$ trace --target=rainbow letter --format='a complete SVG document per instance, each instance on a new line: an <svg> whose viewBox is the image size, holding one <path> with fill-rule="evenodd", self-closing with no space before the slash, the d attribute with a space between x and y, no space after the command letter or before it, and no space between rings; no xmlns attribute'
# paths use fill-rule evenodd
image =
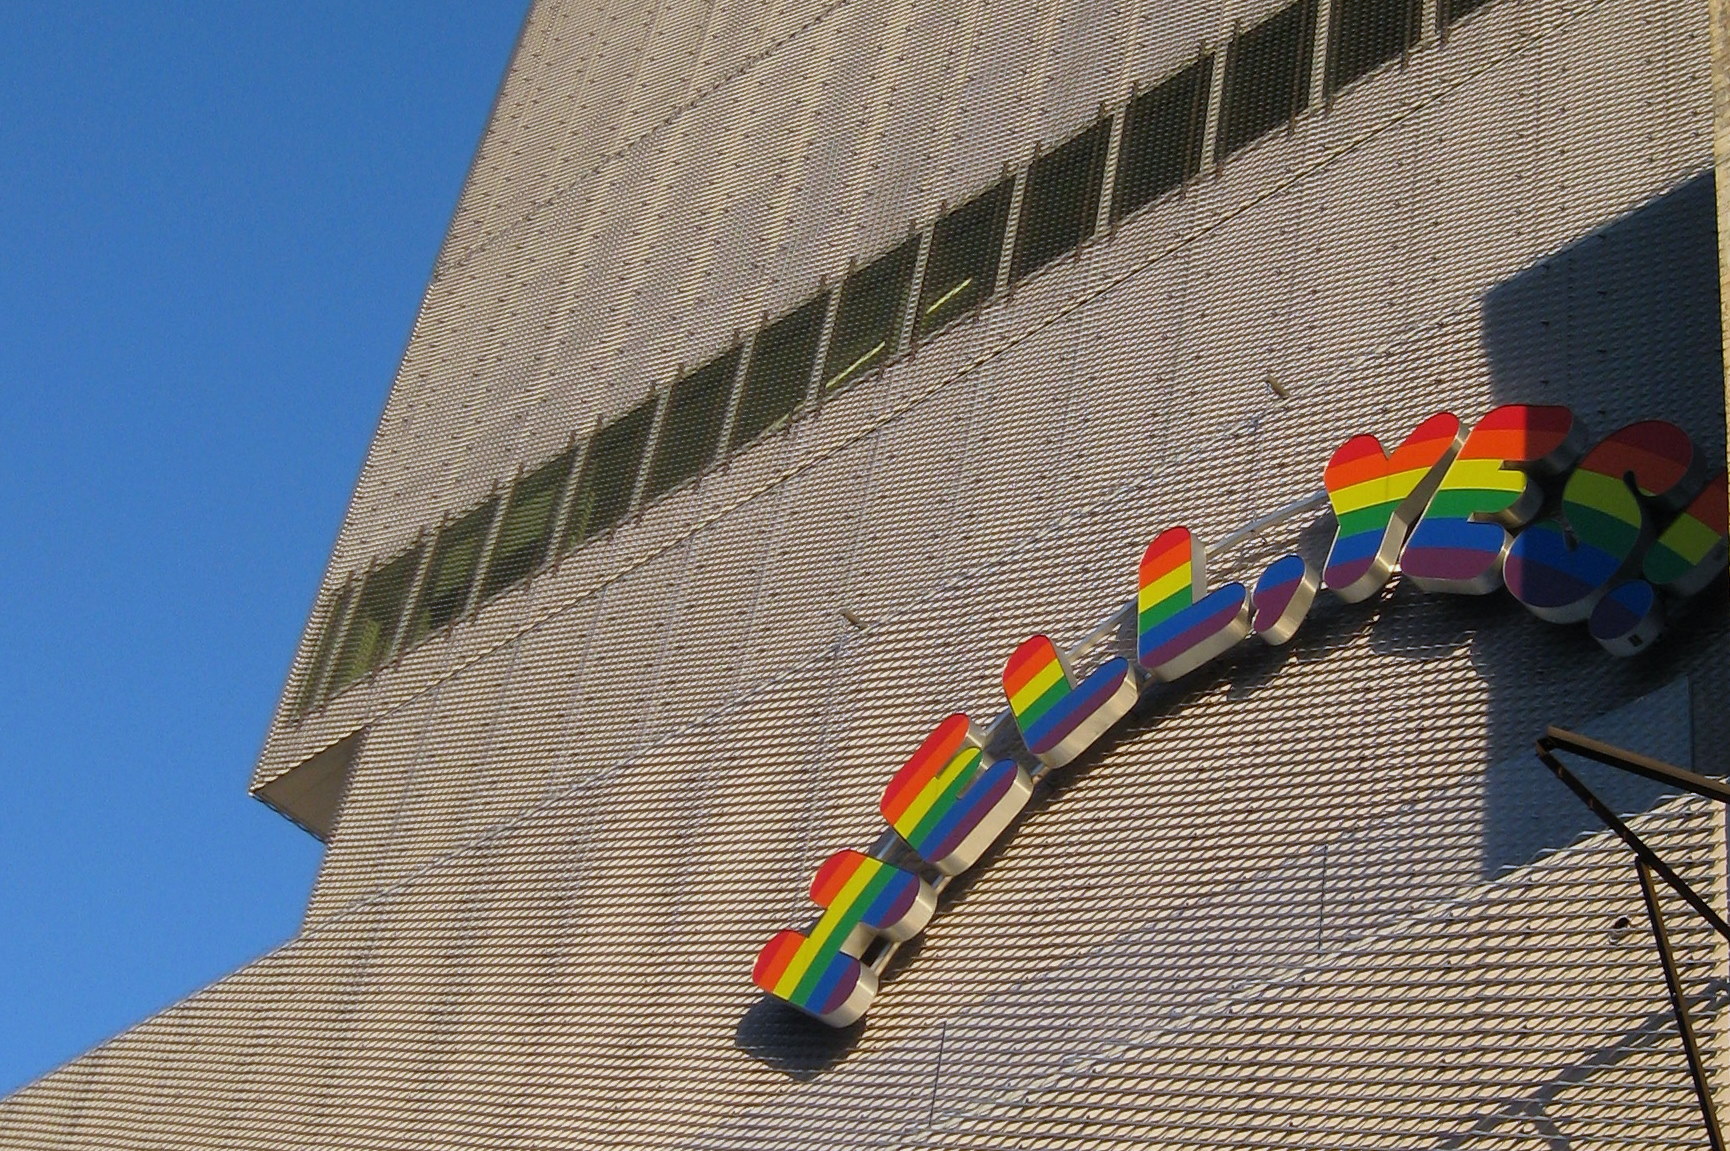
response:
<svg viewBox="0 0 1730 1151"><path fill-rule="evenodd" d="M1422 517L1408 539L1401 556L1402 572L1425 591L1485 595L1501 585L1503 561L1512 540L1508 530L1525 524L1541 507L1542 493L1532 482L1528 472L1560 473L1578 457L1583 432L1566 407L1507 405L1492 410L1476 425L1448 469Z"/></svg>
<svg viewBox="0 0 1730 1151"><path fill-rule="evenodd" d="M1651 538L1647 516L1629 482L1643 495L1675 510L1696 491L1703 472L1689 437L1673 424L1647 420L1620 429L1590 451L1567 481L1560 506L1569 531L1553 519L1533 524L1515 538L1505 560L1504 574L1508 590L1537 617L1564 624L1587 619L1599 600Z"/></svg>
<svg viewBox="0 0 1730 1151"><path fill-rule="evenodd" d="M1339 526L1323 571L1328 588L1345 602L1358 602L1371 596L1387 582L1408 533L1436 491L1445 470L1459 452L1464 436L1458 417L1443 411L1422 422L1391 455L1385 453L1379 440L1371 435L1357 435L1337 449L1324 471L1324 482Z"/></svg>
<svg viewBox="0 0 1730 1151"><path fill-rule="evenodd" d="M1611 655L1626 657L1635 654L1660 635L1664 625L1663 609L1656 590L1644 580L1632 580L1618 585L1598 599L1588 620L1589 634Z"/></svg>
<svg viewBox="0 0 1730 1151"><path fill-rule="evenodd" d="M1060 767L1082 753L1134 705L1139 689L1127 661L1117 656L1105 662L1077 686L1049 638L1037 634L1023 642L1006 663L1002 678L1004 690L1027 749L1047 767Z"/></svg>
<svg viewBox="0 0 1730 1151"><path fill-rule="evenodd" d="M921 931L936 908L933 889L917 876L853 850L843 850L830 857L817 871L810 888L811 899L826 910L808 936L792 931L780 931L761 950L752 975L758 987L834 1027L843 1027L862 1017L878 990L877 974L858 959L875 935L904 941Z"/></svg>
<svg viewBox="0 0 1730 1151"><path fill-rule="evenodd" d="M1730 511L1725 472L1721 470L1707 482L1700 494L1674 520L1645 554L1643 578L1619 584L1598 600L1587 623L1591 636L1613 655L1626 656L1637 652L1662 633L1665 611L1657 587L1678 598L1689 598L1702 590L1725 569L1730 542L1726 537L1726 524Z"/></svg>
<svg viewBox="0 0 1730 1151"><path fill-rule="evenodd" d="M1020 811L1032 793L1032 781L1014 760L1000 760L981 770L984 749L972 732L968 716L955 713L943 720L893 778L883 793L880 808L885 819L918 855L946 875L956 875L970 868Z"/></svg>
<svg viewBox="0 0 1730 1151"><path fill-rule="evenodd" d="M1206 595L1204 548L1186 527L1168 528L1148 545L1139 564L1137 661L1161 681L1174 680L1221 654L1250 634L1249 595L1243 583L1230 583Z"/></svg>
<svg viewBox="0 0 1730 1151"><path fill-rule="evenodd" d="M1257 581L1252 598L1254 612L1252 628L1268 645L1282 645L1290 639L1307 616L1316 596L1320 581L1316 570L1298 555L1292 554L1278 559L1265 570Z"/></svg>
<svg viewBox="0 0 1730 1151"><path fill-rule="evenodd" d="M1725 539L1730 510L1726 473L1721 469L1660 536L1647 554L1644 564L1644 578L1667 592L1684 598L1696 595L1725 569L1730 542Z"/></svg>

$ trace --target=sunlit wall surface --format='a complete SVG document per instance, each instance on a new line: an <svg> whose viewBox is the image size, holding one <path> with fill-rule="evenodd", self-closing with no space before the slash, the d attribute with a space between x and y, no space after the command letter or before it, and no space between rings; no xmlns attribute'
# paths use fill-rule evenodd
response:
<svg viewBox="0 0 1730 1151"><path fill-rule="evenodd" d="M1542 623L1507 596L1429 596L1399 577L1369 602L1321 606L1289 646L1249 645L1155 693L1083 758L1042 782L1010 837L943 895L939 917L891 963L867 1020L835 1032L760 994L750 972L765 939L816 918L805 891L824 858L877 841L882 787L944 714L995 715L1004 659L1036 631L1073 644L1133 595L1141 548L1175 523L1218 542L1210 579L1250 578L1286 550L1321 560L1334 528L1324 504L1233 534L1318 490L1331 451L1359 431L1395 443L1438 409L1472 420L1501 402L1566 404L1599 436L1640 418L1675 421L1716 464L1725 453L1706 8L1692 0L1365 0L1127 5L535 3L457 212L251 785L329 846L297 939L0 1104L0 1147L1701 1147L1703 1130L1626 853L1530 759L1531 740L1553 722L1716 774L1730 728L1721 584L1636 659L1612 660L1579 628ZM1606 780L1605 793L1709 894L1724 898L1723 814L1708 804ZM1709 931L1678 915L1677 944L1717 1068L1725 954Z"/></svg>

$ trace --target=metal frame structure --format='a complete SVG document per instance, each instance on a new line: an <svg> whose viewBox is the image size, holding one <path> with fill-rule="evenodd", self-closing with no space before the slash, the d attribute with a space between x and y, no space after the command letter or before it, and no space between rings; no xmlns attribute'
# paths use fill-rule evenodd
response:
<svg viewBox="0 0 1730 1151"><path fill-rule="evenodd" d="M1566 751L1730 806L1730 784L1551 725L1536 743L1537 758L1630 848L1664 977L1712 1151L1727 1151L1723 1131L1714 1105L1695 1027L1681 983L1680 973L1653 877L1656 872L1729 943L1730 925L1711 905L1554 755L1556 751Z"/></svg>

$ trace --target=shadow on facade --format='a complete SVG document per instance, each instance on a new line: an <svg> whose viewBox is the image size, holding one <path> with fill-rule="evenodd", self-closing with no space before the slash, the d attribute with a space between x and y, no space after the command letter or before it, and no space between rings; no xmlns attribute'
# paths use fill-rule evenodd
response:
<svg viewBox="0 0 1730 1151"><path fill-rule="evenodd" d="M1714 186L1709 171L1536 263L1486 294L1481 329L1496 401L1568 405L1595 439L1635 420L1662 418L1682 426L1714 465L1724 460L1724 410ZM1702 594L1653 649L1633 659L1610 658L1589 639L1583 625L1557 626L1535 620L1504 593L1469 606L1484 642L1472 644L1471 662L1490 688L1482 873L1486 879L1602 827L1533 757L1532 743L1548 723L1569 727L1690 767L1697 748L1723 747L1726 709L1719 656L1725 629L1722 584ZM1645 811L1666 791L1662 786L1595 765L1579 764L1583 778L1618 812ZM1725 765L1707 761L1701 769L1721 772Z"/></svg>
<svg viewBox="0 0 1730 1151"><path fill-rule="evenodd" d="M799 1082L808 1082L847 1057L855 1047L867 1024L863 1019L847 1028L836 1029L809 1017L769 995L761 995L744 1014L735 1032L735 1046L753 1058Z"/></svg>

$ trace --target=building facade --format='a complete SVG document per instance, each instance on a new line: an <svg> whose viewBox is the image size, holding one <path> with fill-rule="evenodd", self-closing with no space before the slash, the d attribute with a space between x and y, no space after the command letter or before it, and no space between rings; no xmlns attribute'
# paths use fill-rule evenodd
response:
<svg viewBox="0 0 1730 1151"><path fill-rule="evenodd" d="M328 844L303 925L290 943L0 1102L0 1148L1701 1147L1706 1137L1628 855L1530 756L1549 723L1715 774L1730 728L1719 511L1687 576L1668 579L1652 562L1725 461L1709 11L1694 0L1090 0L1024 7L839 0L764 5L537 0L527 18L252 780L253 792ZM948 878L884 794L954 713L1027 792L991 808L1008 824ZM1723 811L1643 782L1592 780L1719 907L1726 896ZM1530 524L1469 578L1419 555L1417 536L1444 526L1474 450ZM847 942L788 960L882 975L862 1021L825 1025L814 984L763 992L765 945L836 928ZM840 921L834 857L849 848L938 894L925 930L893 941L889 915ZM1633 507L1630 542L1597 587L1545 602L1543 532L1576 557L1593 531L1592 474ZM1724 1068L1725 940L1678 911L1675 944L1714 1076ZM1341 567L1356 520L1342 469L1365 433L1391 452L1422 426L1407 456L1362 455L1391 493L1362 568ZM1168 650L1149 639L1173 588L1183 610L1237 595L1231 617ZM1019 667L1077 717L1046 741ZM1528 458L1484 448L1499 418L1535 444ZM1604 592L1641 619L1618 630L1592 607ZM1649 475L1602 445L1652 445ZM1288 554L1313 582L1262 580ZM1663 621L1626 597L1653 582Z"/></svg>

